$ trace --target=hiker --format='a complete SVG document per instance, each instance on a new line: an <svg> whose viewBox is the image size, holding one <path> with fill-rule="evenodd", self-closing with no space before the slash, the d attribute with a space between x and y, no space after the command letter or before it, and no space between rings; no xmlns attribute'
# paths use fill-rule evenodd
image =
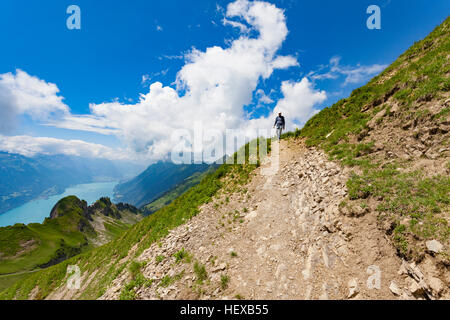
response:
<svg viewBox="0 0 450 320"><path fill-rule="evenodd" d="M274 127L275 128L276 126L277 132L277 136L278 140L280 140L282 132L285 128L285 119L281 112L280 112L276 118L275 120Z"/></svg>

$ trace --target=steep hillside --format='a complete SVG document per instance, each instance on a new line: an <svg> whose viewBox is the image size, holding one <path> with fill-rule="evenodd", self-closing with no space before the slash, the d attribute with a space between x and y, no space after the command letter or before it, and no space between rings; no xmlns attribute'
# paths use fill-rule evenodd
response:
<svg viewBox="0 0 450 320"><path fill-rule="evenodd" d="M36 223L26 225L22 224L0 228L0 275L31 271L37 268L44 268L58 263L82 252L90 248L104 244L116 238L132 225L142 218L139 211L132 206L120 204L116 206L107 198L102 198L91 206L87 206L86 202L74 196L70 196L60 200L51 211L50 216L42 224ZM0 282L4 280L0 276Z"/></svg>
<svg viewBox="0 0 450 320"><path fill-rule="evenodd" d="M216 167L212 166L209 169L203 172L196 172L184 180L152 202L146 205L142 208L143 212L147 215L155 212L165 206L169 204L177 198L182 194L191 188L199 183L205 177L216 169Z"/></svg>
<svg viewBox="0 0 450 320"><path fill-rule="evenodd" d="M307 145L322 147L334 159L353 169L347 184L349 197L341 206L348 215L365 207L379 215L379 224L388 234L402 257L420 262L425 256L425 251L430 251L425 241L433 239L446 243L450 234L448 223L450 178L449 146L450 68L450 53L449 18L426 38L413 46L381 74L373 79L365 86L354 91L351 96L322 111L310 120L301 131L288 135L306 138ZM450 264L449 247L445 246L438 258L446 266Z"/></svg>
<svg viewBox="0 0 450 320"><path fill-rule="evenodd" d="M133 179L124 183L117 185L115 189L115 200L129 203L138 207L141 207L150 203L161 197L167 192L179 185L185 183L185 180L195 174L204 172L213 167L218 167L213 165L203 164L196 165L192 164L188 165L178 165L167 162L159 162L149 166L145 171Z"/></svg>
<svg viewBox="0 0 450 320"><path fill-rule="evenodd" d="M281 142L272 143L270 156L256 165L223 165L172 202L135 225L115 241L28 276L0 295L4 299L176 299L187 298L210 299L232 298L239 299L450 299L449 244L450 165L449 158L449 86L450 18L425 39L415 44L381 74L343 100L317 114L300 130L286 134ZM78 264L82 273L80 290L68 290L65 285L67 265Z"/></svg>

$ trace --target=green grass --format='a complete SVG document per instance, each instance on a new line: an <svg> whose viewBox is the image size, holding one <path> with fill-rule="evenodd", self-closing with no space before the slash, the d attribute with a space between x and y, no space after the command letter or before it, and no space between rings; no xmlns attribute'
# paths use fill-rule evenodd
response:
<svg viewBox="0 0 450 320"><path fill-rule="evenodd" d="M221 275L221 289L224 290L228 287L229 281L229 276L227 275Z"/></svg>
<svg viewBox="0 0 450 320"><path fill-rule="evenodd" d="M0 275L0 292L5 290L10 287L15 283L20 280L22 280L24 279L32 273L30 272L23 272L23 273L7 275Z"/></svg>
<svg viewBox="0 0 450 320"><path fill-rule="evenodd" d="M175 259L176 259L175 263L179 263L179 262L183 261L187 263L190 263L192 259L192 257L183 247L182 249L174 254Z"/></svg>
<svg viewBox="0 0 450 320"><path fill-rule="evenodd" d="M120 294L119 299L122 300L135 300L136 296L136 288L145 287L149 287L153 284L153 280L145 278L141 273L138 273L132 281L125 285Z"/></svg>
<svg viewBox="0 0 450 320"><path fill-rule="evenodd" d="M155 262L158 264L162 262L165 258L163 255L159 255L155 258Z"/></svg>
<svg viewBox="0 0 450 320"><path fill-rule="evenodd" d="M171 277L167 275L166 275L161 279L160 286L163 287L167 287L173 283L174 279Z"/></svg>
<svg viewBox="0 0 450 320"><path fill-rule="evenodd" d="M134 260L130 263L129 267L129 271L131 275L132 278L135 279L137 275L141 272L141 269L147 264L144 262L138 262Z"/></svg>
<svg viewBox="0 0 450 320"><path fill-rule="evenodd" d="M111 222L104 222L104 226L107 232L111 238L117 238L127 230L130 228L130 225L118 220L115 220Z"/></svg>
<svg viewBox="0 0 450 320"><path fill-rule="evenodd" d="M154 201L143 207L143 210L146 215L152 214L165 206L169 204L181 195L192 187L198 184L203 178L215 170L211 168L206 171L201 173L199 172L194 173L194 174L186 179L181 183L167 192L165 194Z"/></svg>
<svg viewBox="0 0 450 320"><path fill-rule="evenodd" d="M197 260L194 264L194 267L193 267L195 275L196 275L197 281L198 284L202 284L207 278L208 277L207 272L205 266L200 263Z"/></svg>
<svg viewBox="0 0 450 320"><path fill-rule="evenodd" d="M167 287L172 284L176 281L180 280L184 275L184 269L183 271L176 275L172 277L168 275L165 275L161 280L159 285L162 287Z"/></svg>

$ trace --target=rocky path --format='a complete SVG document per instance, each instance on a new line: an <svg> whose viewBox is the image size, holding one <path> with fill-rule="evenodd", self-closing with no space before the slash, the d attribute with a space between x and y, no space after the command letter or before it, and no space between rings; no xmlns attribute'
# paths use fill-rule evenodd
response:
<svg viewBox="0 0 450 320"><path fill-rule="evenodd" d="M339 205L345 198L348 172L336 163L328 161L326 155L314 149L308 149L299 141L283 141L279 144L272 144L272 156L256 170L250 183L246 187L248 193L240 192L219 195L213 202L203 206L200 213L186 224L175 229L158 244L154 244L139 257L139 261L147 262L141 273L147 278L155 280L150 286L138 288L136 292L137 299L230 299L234 298L255 299L409 299L425 290L433 291L420 279L420 271L413 265L402 263L384 234L377 227L375 212L358 212L358 217L349 217L340 212ZM123 286L131 279L126 270L115 281L101 299L118 299ZM183 248L187 254L182 261L176 262L174 255ZM203 265L206 272L201 271Z"/></svg>

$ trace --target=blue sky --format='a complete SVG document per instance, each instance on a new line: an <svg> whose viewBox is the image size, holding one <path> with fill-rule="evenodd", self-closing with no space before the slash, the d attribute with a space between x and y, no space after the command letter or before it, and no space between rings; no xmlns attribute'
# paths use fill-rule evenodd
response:
<svg viewBox="0 0 450 320"><path fill-rule="evenodd" d="M164 1L58 0L53 1L3 0L0 4L0 39L2 46L0 53L0 74L14 73L18 68L30 76L56 85L63 104L69 108L71 117L91 114L89 104L111 103L110 109L114 104L132 106L139 103L140 94L148 94L148 86L158 81L165 87L176 88L177 73L187 64L186 56L195 48L201 52L215 46L226 48L239 37L258 38L258 29L248 23L244 23L250 30L244 36L242 30L225 23L223 19L242 22L240 16L226 17L228 1L182 1L168 0ZM286 95L289 90L281 91L282 82L300 83L305 76L309 81L310 92L325 93L312 101L311 110L319 110L348 95L353 89L362 85L386 65L391 63L414 42L423 38L447 17L450 10L450 2L446 0L369 0L324 1L281 0L268 2L282 10L288 32L281 45L276 47L276 55L294 57L298 64L274 69L267 78L257 76L257 85L249 88L253 95L252 101L241 106L244 113L238 116L256 119L270 116L275 106L290 110ZM100 131L66 125L53 125L58 119L37 119L31 112L15 112L17 124L1 133L5 142L10 137L24 136L83 141L125 150L146 151L155 146L159 136L148 133L151 141L137 143L130 131L103 135ZM81 9L81 30L68 30L66 26L66 7L76 3ZM373 3L381 8L381 30L368 30L366 8ZM312 113L307 112L297 116L294 125L301 125ZM10 140L10 151L18 151ZM50 152L43 147L34 152ZM167 149L161 148L151 151L160 153ZM224 110L236 111L234 106ZM303 91L298 86L299 98ZM182 88L178 93L182 97L184 93ZM14 106L22 111L26 107ZM261 99L262 89L266 98ZM142 136L148 132L136 132ZM352 73L356 78L347 78ZM197 83L197 79L191 79L192 83ZM297 90L293 84L291 92ZM171 130L162 126L160 130ZM330 73L332 64L335 71Z"/></svg>

